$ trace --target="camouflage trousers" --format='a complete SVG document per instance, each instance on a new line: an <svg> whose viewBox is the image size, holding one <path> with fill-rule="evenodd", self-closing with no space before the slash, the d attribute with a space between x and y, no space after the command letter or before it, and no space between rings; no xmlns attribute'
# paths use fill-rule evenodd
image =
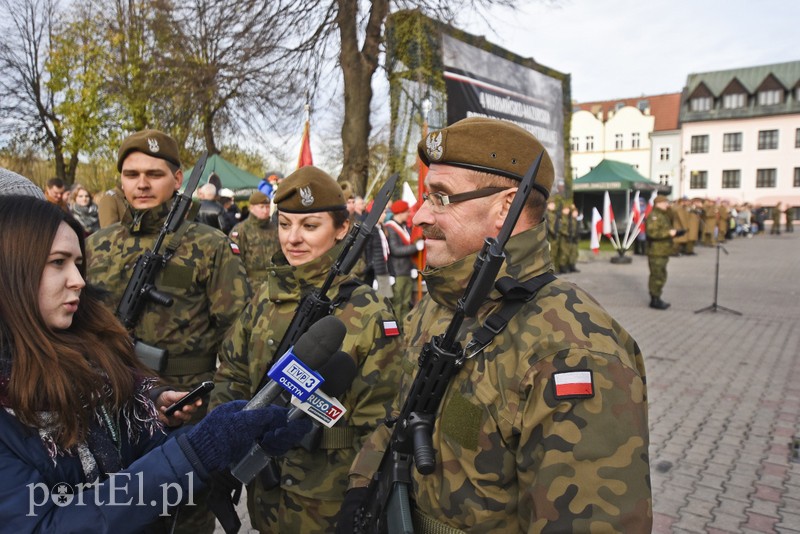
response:
<svg viewBox="0 0 800 534"><path fill-rule="evenodd" d="M667 280L667 264L670 256L651 256L648 257L650 275L648 284L649 290L651 296L660 297L664 286Z"/></svg>
<svg viewBox="0 0 800 534"><path fill-rule="evenodd" d="M252 527L262 534L321 534L334 532L338 513L342 505L342 500L330 501L324 501L305 497L276 488L265 492L261 487L255 488L252 484L247 490L247 503Z"/></svg>

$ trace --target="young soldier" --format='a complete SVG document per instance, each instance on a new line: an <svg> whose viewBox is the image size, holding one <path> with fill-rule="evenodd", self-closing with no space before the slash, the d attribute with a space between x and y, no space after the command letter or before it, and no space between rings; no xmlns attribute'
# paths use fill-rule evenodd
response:
<svg viewBox="0 0 800 534"><path fill-rule="evenodd" d="M147 303L140 319L132 332L135 339L168 351L167 367L160 377L166 384L182 390L190 390L214 376L217 352L225 333L244 308L252 294L242 262L232 249L232 244L223 233L206 225L185 221L176 233L165 240L177 247L156 279L157 289L173 298L173 305L168 307L152 302ZM177 143L165 133L155 130L144 130L131 135L123 141L118 153L117 167L121 174L121 186L130 207L121 221L92 234L87 242L87 277L89 282L110 293L110 304L115 310L127 286L137 259L146 251L152 248L171 206L173 197L183 181ZM215 518L201 506L181 510L181 518L191 517L195 510L203 516L202 524L184 525L191 532L213 532ZM197 417L205 415L205 409L200 409Z"/></svg>

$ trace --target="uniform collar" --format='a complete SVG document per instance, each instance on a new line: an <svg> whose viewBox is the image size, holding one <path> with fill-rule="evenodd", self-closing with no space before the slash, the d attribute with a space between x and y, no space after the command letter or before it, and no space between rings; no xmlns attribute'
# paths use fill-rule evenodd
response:
<svg viewBox="0 0 800 534"><path fill-rule="evenodd" d="M148 234L157 233L163 224L172 206L172 200L170 200L152 209L142 210L134 210L130 207L123 215L121 223L129 229L132 234Z"/></svg>
<svg viewBox="0 0 800 534"><path fill-rule="evenodd" d="M520 233L510 238L505 248L506 258L497 277L509 276L520 281L525 281L544 272L553 270L547 241L545 224L543 222L535 227ZM478 251L464 258L446 266L435 268L427 268L422 272L430 297L439 304L451 309L455 309L458 299L462 297L466 286L472 274ZM489 300L497 300L501 298L500 292L493 288L489 294Z"/></svg>
<svg viewBox="0 0 800 534"><path fill-rule="evenodd" d="M276 253L273 257L273 263L269 271L269 300L274 301L296 301L315 288L320 287L331 270L343 247L343 243L339 243L326 253L314 260L301 266L290 266L282 252ZM336 286L341 282L341 278L332 285Z"/></svg>

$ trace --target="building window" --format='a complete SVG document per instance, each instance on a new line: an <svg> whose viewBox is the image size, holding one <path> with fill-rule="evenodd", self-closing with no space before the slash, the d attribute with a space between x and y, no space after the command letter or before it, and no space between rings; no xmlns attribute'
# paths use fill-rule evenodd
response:
<svg viewBox="0 0 800 534"><path fill-rule="evenodd" d="M586 151L593 151L594 149L594 136L586 136Z"/></svg>
<svg viewBox="0 0 800 534"><path fill-rule="evenodd" d="M742 133L728 133L724 134L723 139L723 152L738 152L742 150Z"/></svg>
<svg viewBox="0 0 800 534"><path fill-rule="evenodd" d="M722 105L724 109L734 109L741 108L745 107L746 97L745 93L739 93L735 94L728 94L723 96Z"/></svg>
<svg viewBox="0 0 800 534"><path fill-rule="evenodd" d="M571 141L570 146L572 151L575 152L579 151L579 137L571 137Z"/></svg>
<svg viewBox="0 0 800 534"><path fill-rule="evenodd" d="M800 187L800 168L796 167L795 169L794 167L794 172L793 187Z"/></svg>
<svg viewBox="0 0 800 534"><path fill-rule="evenodd" d="M800 129L799 127L796 131L795 148L800 148Z"/></svg>
<svg viewBox="0 0 800 534"><path fill-rule="evenodd" d="M690 189L707 189L707 171L692 171L690 175Z"/></svg>
<svg viewBox="0 0 800 534"><path fill-rule="evenodd" d="M736 188L740 188L741 184L741 170L724 170L722 174L722 188L727 189Z"/></svg>
<svg viewBox="0 0 800 534"><path fill-rule="evenodd" d="M637 107L643 114L650 106L649 101L647 100L639 100L637 103Z"/></svg>
<svg viewBox="0 0 800 534"><path fill-rule="evenodd" d="M625 103L623 102L617 102L615 105L615 111L618 111L625 107Z"/></svg>
<svg viewBox="0 0 800 534"><path fill-rule="evenodd" d="M776 169L758 169L757 172L756 188L772 188L776 187L776 177L777 173Z"/></svg>
<svg viewBox="0 0 800 534"><path fill-rule="evenodd" d="M690 100L690 111L696 112L701 111L707 111L711 109L712 105L712 97L697 97Z"/></svg>
<svg viewBox="0 0 800 534"><path fill-rule="evenodd" d="M709 137L708 135L700 135L696 136L691 136L691 153L708 153Z"/></svg>
<svg viewBox="0 0 800 534"><path fill-rule="evenodd" d="M670 185L669 182L669 175L667 174L660 174L659 177L659 183L662 185Z"/></svg>
<svg viewBox="0 0 800 534"><path fill-rule="evenodd" d="M670 147L661 147L660 150L660 161L669 161L670 159Z"/></svg>
<svg viewBox="0 0 800 534"><path fill-rule="evenodd" d="M623 147L623 134L615 134L615 150L621 150Z"/></svg>
<svg viewBox="0 0 800 534"><path fill-rule="evenodd" d="M638 133L632 133L632 148L637 149L635 148L640 148L640 134Z"/></svg>
<svg viewBox="0 0 800 534"><path fill-rule="evenodd" d="M764 106L773 105L781 103L782 98L782 92L779 88L774 90L770 90L760 91L757 98L758 100L758 105Z"/></svg>
<svg viewBox="0 0 800 534"><path fill-rule="evenodd" d="M758 150L778 149L778 130L763 130L759 131L758 144Z"/></svg>

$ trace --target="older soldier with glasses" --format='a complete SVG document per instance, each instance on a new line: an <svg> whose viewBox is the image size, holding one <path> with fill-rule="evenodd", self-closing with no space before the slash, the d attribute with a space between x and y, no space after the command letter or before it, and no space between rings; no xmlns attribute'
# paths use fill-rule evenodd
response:
<svg viewBox="0 0 800 534"><path fill-rule="evenodd" d="M543 214L556 172L546 152L533 190L505 248L506 258L499 275L528 288L528 282L550 281L539 290L526 293L529 297L484 348L471 355L448 385L432 427L433 473L424 475L410 468L415 533L503 532L651 532L652 506L649 472L646 380L642 355L635 341L590 295L571 283L553 278ZM486 237L496 237L502 228L523 175L545 148L532 134L509 122L483 118L468 118L431 134L419 144L419 156L430 168L426 182L430 193L412 221L423 229L428 262L423 273L429 292L405 320L407 364L396 403L396 414L406 400L418 369L419 352L425 343L446 331ZM382 427L370 437L350 470L350 490L339 518L338 532L350 532L367 524L357 512L365 502L375 502L367 486L375 473L391 430ZM497 283L474 317L465 320L456 338L464 347L489 316L509 302L505 285Z"/></svg>

